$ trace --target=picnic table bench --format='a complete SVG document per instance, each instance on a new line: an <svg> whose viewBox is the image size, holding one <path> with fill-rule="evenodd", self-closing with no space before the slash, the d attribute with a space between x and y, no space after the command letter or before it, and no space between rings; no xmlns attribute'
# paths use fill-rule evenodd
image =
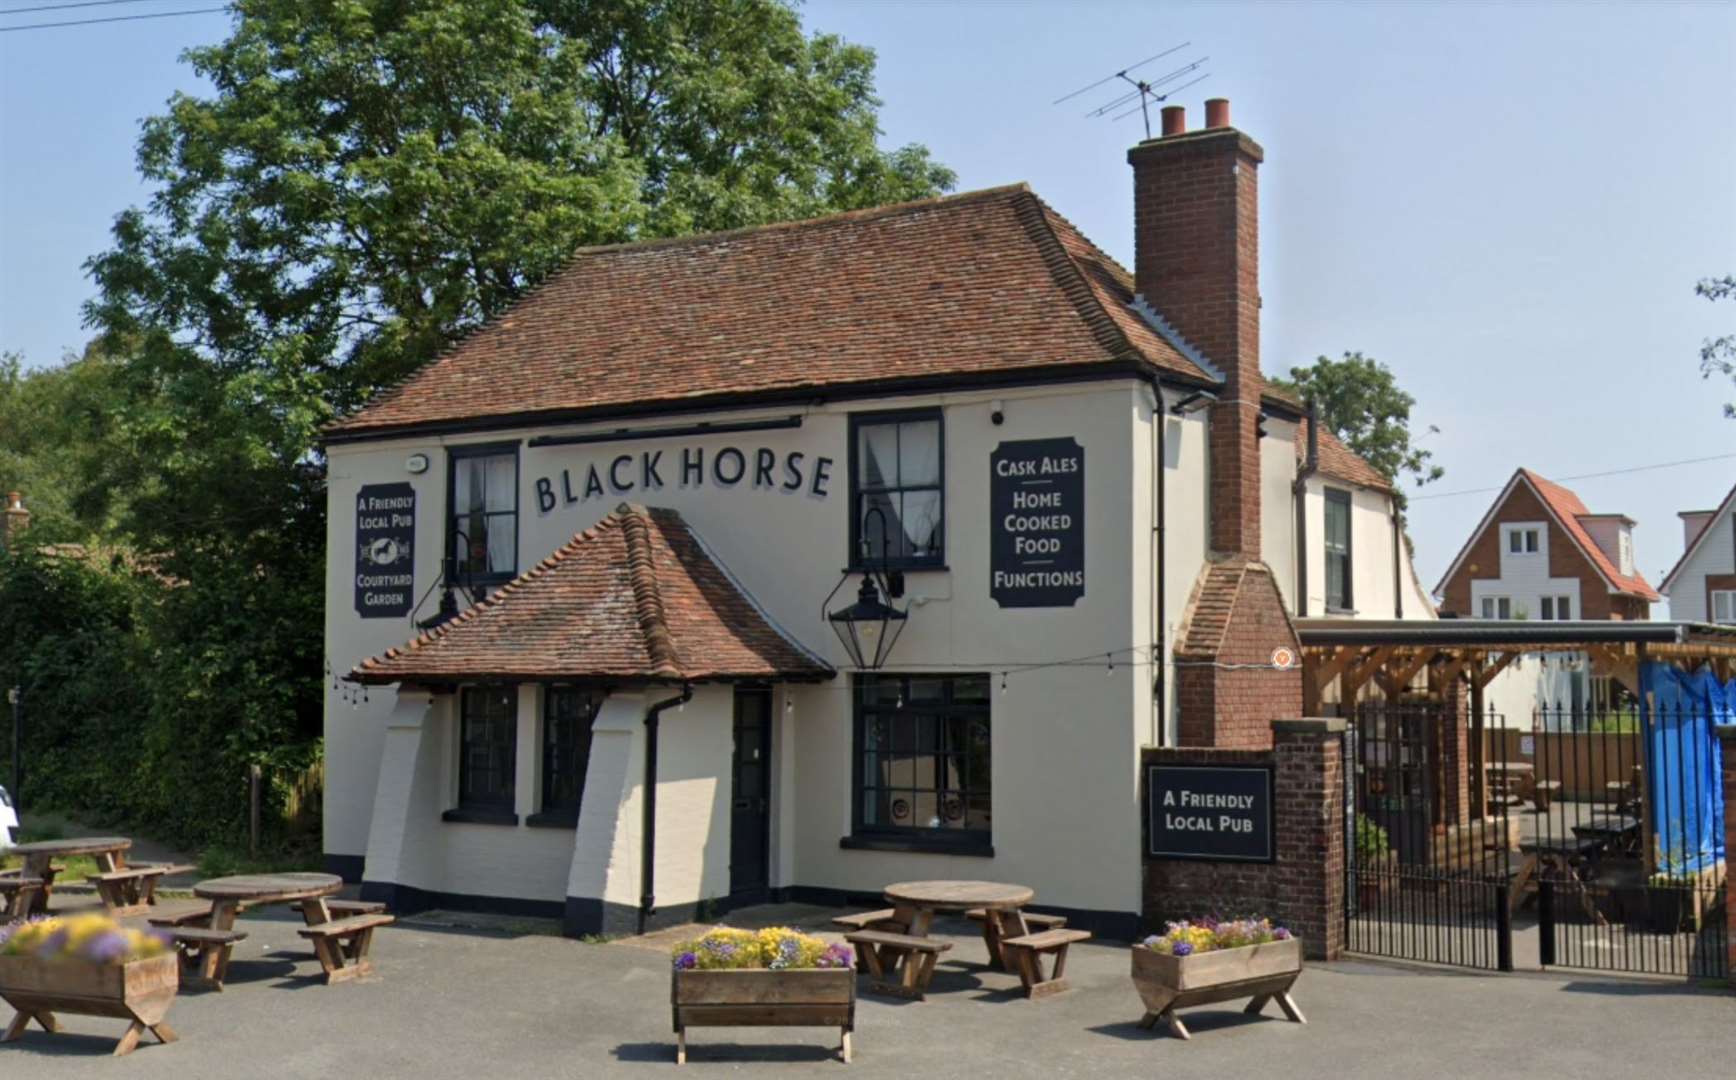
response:
<svg viewBox="0 0 1736 1080"><path fill-rule="evenodd" d="M36 898L46 884L39 878L14 875L0 878L0 921L22 920L33 910Z"/></svg>
<svg viewBox="0 0 1736 1080"><path fill-rule="evenodd" d="M1063 992L1071 987L1065 977L1065 963L1069 945L1091 939L1091 935L1087 930L1055 928L1004 940L1003 944L1016 964L1026 996L1034 1000ZM1042 963L1043 956L1053 956L1052 969L1045 974Z"/></svg>
<svg viewBox="0 0 1736 1080"><path fill-rule="evenodd" d="M86 879L94 885L107 912L111 917L120 918L143 914L156 904L155 892L161 879L166 875L191 871L194 867L187 865L161 864L134 864L124 868L90 875Z"/></svg>
<svg viewBox="0 0 1736 1080"><path fill-rule="evenodd" d="M193 925L164 925L156 919L153 924L166 931L176 945L181 964L183 985L195 988L222 991L234 945L248 937L245 931L215 929Z"/></svg>
<svg viewBox="0 0 1736 1080"><path fill-rule="evenodd" d="M110 836L38 841L14 846L8 853L21 857L23 861L20 877L38 879L41 883L25 915L46 914L56 878L65 868L54 859L82 855L95 857L101 873L112 873L126 869L126 853L132 846L131 839Z"/></svg>
<svg viewBox="0 0 1736 1080"><path fill-rule="evenodd" d="M328 985L361 977L372 973L373 967L368 957L374 929L395 923L395 916L381 912L351 916L312 925L298 931L300 936L311 941L324 971Z"/></svg>
<svg viewBox="0 0 1736 1080"><path fill-rule="evenodd" d="M872 988L878 992L919 1001L923 1000L939 954L950 950L953 944L938 939L879 930L859 930L845 935L845 939L857 947L860 959L873 981ZM890 980L894 973L901 975L898 983Z"/></svg>

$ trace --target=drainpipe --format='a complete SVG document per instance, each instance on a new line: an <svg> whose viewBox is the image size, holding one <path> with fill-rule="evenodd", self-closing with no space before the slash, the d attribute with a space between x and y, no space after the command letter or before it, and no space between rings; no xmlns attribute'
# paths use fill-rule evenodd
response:
<svg viewBox="0 0 1736 1080"><path fill-rule="evenodd" d="M657 772L659 722L661 712L671 707L680 706L691 700L693 693L691 685L684 684L681 695L653 703L648 709L644 720L646 733L645 765L642 798L641 894L636 933L643 935L646 931L648 918L655 910L654 878Z"/></svg>
<svg viewBox="0 0 1736 1080"><path fill-rule="evenodd" d="M1308 448L1305 463L1293 483L1296 530L1296 592L1295 609L1298 617L1308 617L1308 568L1306 499L1307 481L1318 470L1318 446L1319 418L1317 406L1311 398L1308 404Z"/></svg>
<svg viewBox="0 0 1736 1080"><path fill-rule="evenodd" d="M1152 375L1149 380L1155 399L1153 425L1155 488L1154 534L1156 553L1154 562L1155 586L1154 623L1152 627L1155 711L1158 718L1152 740L1154 745L1164 746L1168 715L1167 709L1166 593L1167 545L1165 479L1166 470L1165 453L1167 410L1161 379Z"/></svg>
<svg viewBox="0 0 1736 1080"><path fill-rule="evenodd" d="M1400 547L1401 543L1401 520L1395 499L1389 496L1389 515L1392 532L1392 579L1394 591L1395 617L1401 621L1404 617L1404 609L1401 585Z"/></svg>

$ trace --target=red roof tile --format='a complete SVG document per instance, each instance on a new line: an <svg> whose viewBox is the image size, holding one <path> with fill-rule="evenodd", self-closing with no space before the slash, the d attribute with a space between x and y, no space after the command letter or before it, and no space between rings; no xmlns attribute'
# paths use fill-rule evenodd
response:
<svg viewBox="0 0 1736 1080"><path fill-rule="evenodd" d="M404 646L364 661L351 672L351 680L368 683L477 681L486 679L603 678L667 681L749 678L827 678L834 670L779 629L715 559L676 511L625 504L486 600Z"/></svg>
<svg viewBox="0 0 1736 1080"><path fill-rule="evenodd" d="M1590 512L1576 494L1528 469L1521 468L1521 472L1534 488L1563 528L1616 591L1630 594L1649 601L1657 601L1663 599L1638 572L1625 576L1578 521L1581 516L1589 516Z"/></svg>
<svg viewBox="0 0 1736 1080"><path fill-rule="evenodd" d="M1022 185L719 234L585 249L526 297L354 415L329 426L330 436L348 438L424 424L607 413L627 408L850 386L865 388L939 377L1032 372L1047 368L1136 365L1218 382L1128 306L1134 297L1132 277Z"/></svg>
<svg viewBox="0 0 1736 1080"><path fill-rule="evenodd" d="M1393 490L1390 482L1365 459L1349 448L1327 426L1322 425L1318 442L1319 473L1356 485L1389 493ZM1296 438L1296 454L1299 467L1307 462L1309 421L1304 419L1298 423Z"/></svg>

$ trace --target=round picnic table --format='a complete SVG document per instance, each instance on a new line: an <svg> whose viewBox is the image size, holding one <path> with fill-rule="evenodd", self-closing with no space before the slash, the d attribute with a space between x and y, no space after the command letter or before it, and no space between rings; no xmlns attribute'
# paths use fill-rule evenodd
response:
<svg viewBox="0 0 1736 1080"><path fill-rule="evenodd" d="M894 921L906 925L905 933L915 937L926 937L937 912L956 912L980 909L984 912L983 933L991 967L1007 971L1008 965L1001 941L1023 936L1029 931L1020 909L1035 897L1034 890L1027 886L987 881L934 880L895 883L884 888L884 896L895 907Z"/></svg>
<svg viewBox="0 0 1736 1080"><path fill-rule="evenodd" d="M52 861L56 857L87 855L95 856L104 873L112 873L126 868L125 855L133 843L129 838L108 836L38 841L12 847L7 853L23 857L22 877L38 879L44 883L26 914L46 914L56 874Z"/></svg>
<svg viewBox="0 0 1736 1080"><path fill-rule="evenodd" d="M308 872L230 876L201 881L192 888L195 896L213 901L209 923L210 929L231 930L238 914L247 908L276 904L299 903L307 925L312 926L330 921L325 899L342 890L342 879L336 875Z"/></svg>

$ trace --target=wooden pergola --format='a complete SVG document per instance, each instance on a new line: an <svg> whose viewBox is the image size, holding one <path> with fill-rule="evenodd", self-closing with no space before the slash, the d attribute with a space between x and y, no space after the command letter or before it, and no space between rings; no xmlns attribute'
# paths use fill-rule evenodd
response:
<svg viewBox="0 0 1736 1080"><path fill-rule="evenodd" d="M1640 663L1649 660L1670 663L1692 670L1708 663L1722 682L1736 674L1736 627L1670 622L1575 621L1548 622L1458 619L1426 620L1367 620L1307 618L1295 620L1302 656L1306 715L1319 714L1325 692L1337 681L1341 705L1352 706L1367 687L1376 686L1392 701L1426 670L1430 688L1438 692L1463 678L1470 687L1474 703L1480 703L1483 691L1500 672L1523 654L1574 653L1588 655L1595 675L1607 675L1638 696Z"/></svg>

